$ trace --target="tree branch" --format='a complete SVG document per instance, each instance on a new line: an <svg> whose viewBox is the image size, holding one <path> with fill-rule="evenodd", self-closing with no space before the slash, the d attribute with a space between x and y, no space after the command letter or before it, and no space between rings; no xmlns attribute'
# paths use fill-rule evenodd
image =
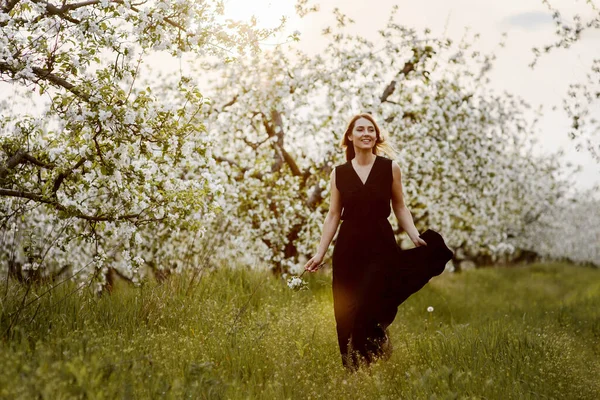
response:
<svg viewBox="0 0 600 400"><path fill-rule="evenodd" d="M302 173L296 163L294 159L285 149L283 145L283 139L284 135L282 118L280 113L276 110L271 110L271 119L275 126L280 129L276 130L273 125L269 124L269 122L264 114L262 114L263 118L263 124L268 136L271 137L275 136L279 139L274 144L280 152L283 159L289 166L294 176L302 176Z"/></svg>
<svg viewBox="0 0 600 400"><path fill-rule="evenodd" d="M221 112L222 112L228 107L232 105L237 101L238 97L237 93L228 103L224 104L221 108Z"/></svg>
<svg viewBox="0 0 600 400"><path fill-rule="evenodd" d="M20 150L18 150L13 156L9 158L6 164L6 166L0 166L0 179L4 179L8 173L9 170L12 169L22 162L24 153Z"/></svg>
<svg viewBox="0 0 600 400"><path fill-rule="evenodd" d="M48 14L58 16L64 19L77 24L81 22L67 14L68 12L79 8L97 4L101 2L98 0L92 0L80 2L81 3L66 4L61 7L60 8L44 0L31 0L38 4L45 4ZM187 33L185 28L168 17L164 17L163 21L176 28ZM126 4L123 0L109 0L113 3L124 5ZM132 11L139 12L140 10L136 7L130 4L129 6Z"/></svg>
<svg viewBox="0 0 600 400"><path fill-rule="evenodd" d="M78 161L73 167L67 170L60 173L57 177L54 182L53 189L52 191L54 195L55 196L62 183L65 179L71 175L74 170L80 167L84 164L87 159L88 158L84 157Z"/></svg>
<svg viewBox="0 0 600 400"><path fill-rule="evenodd" d="M387 86L380 97L380 101L381 103L386 102L389 96L395 91L396 85L396 80L392 80Z"/></svg>
<svg viewBox="0 0 600 400"><path fill-rule="evenodd" d="M255 143L248 140L244 137L242 139L244 142L246 144L254 150L257 150L260 146L269 141L270 137L268 137L265 139L259 142Z"/></svg>
<svg viewBox="0 0 600 400"><path fill-rule="evenodd" d="M71 83L65 79L60 77L45 69L37 67L32 67L33 73L39 78L47 81L63 88L67 90L86 101L89 101L89 95L78 89L77 86ZM6 72L10 72L11 74L15 74L19 72L19 68L13 66L5 62L0 62L0 73Z"/></svg>
<svg viewBox="0 0 600 400"><path fill-rule="evenodd" d="M83 7L96 4L100 2L97 0L91 0L89 1L85 1L78 3L65 4L59 9L63 12L70 11Z"/></svg>
<svg viewBox="0 0 600 400"><path fill-rule="evenodd" d="M89 95L78 89L76 86L65 79L58 76L52 73L48 70L43 69L38 67L32 67L32 71L40 78L48 81L69 91L79 97L89 102Z"/></svg>
<svg viewBox="0 0 600 400"><path fill-rule="evenodd" d="M55 201L47 199L40 195L34 193L15 190L5 189L0 188L0 196L16 197L23 198L35 201L40 203L51 204L55 204Z"/></svg>
<svg viewBox="0 0 600 400"><path fill-rule="evenodd" d="M27 199L53 206L56 210L70 212L67 208L59 203L55 200L51 200L41 195L34 193L0 188L0 196L14 197ZM105 221L113 221L134 220L140 217L143 211L137 214L127 214L113 217L107 216L92 216L77 212L70 215L70 216L81 219L98 222ZM154 218L155 222L163 218Z"/></svg>
<svg viewBox="0 0 600 400"><path fill-rule="evenodd" d="M310 209L314 209L318 202L323 201L323 189L320 185L318 180L313 187L313 189L306 203ZM324 165L319 169L327 175L331 174L332 168L330 165Z"/></svg>
<svg viewBox="0 0 600 400"><path fill-rule="evenodd" d="M48 169L53 169L55 166L53 164L49 164L45 163L26 153L25 153L23 157L23 159L31 163L40 167Z"/></svg>
<svg viewBox="0 0 600 400"><path fill-rule="evenodd" d="M48 164L41 161L32 156L20 149L12 156L8 160L5 166L0 166L0 180L5 179L9 172L9 170L15 168L19 163L29 162L33 164L44 168L51 169L55 167L53 164Z"/></svg>
<svg viewBox="0 0 600 400"><path fill-rule="evenodd" d="M290 168L293 175L296 176L301 176L303 175L292 156L287 152L283 146L279 146L276 144L279 148L283 157L283 158Z"/></svg>
<svg viewBox="0 0 600 400"><path fill-rule="evenodd" d="M219 156L215 156L214 159L218 162L224 162L229 164L239 169L242 174L245 174L248 170L249 172L249 168L242 167L240 164L235 161L225 157ZM263 174L259 172L254 172L251 176L260 180L264 179L263 178ZM240 179L237 180L241 180L241 177Z"/></svg>
<svg viewBox="0 0 600 400"><path fill-rule="evenodd" d="M9 13L20 0L7 0L6 4L3 8L2 11L7 14Z"/></svg>
<svg viewBox="0 0 600 400"><path fill-rule="evenodd" d="M59 17L75 24L79 24L81 21L74 18L66 14L65 6L59 8L52 4L46 1L40 0L31 0L35 3L40 4L46 4L46 11L48 15L55 15ZM99 2L95 1L91 4Z"/></svg>
<svg viewBox="0 0 600 400"><path fill-rule="evenodd" d="M388 97L392 95L394 93L396 86L397 82L396 80L392 80L384 90L380 98L380 102L382 103L387 101ZM414 70L414 64L411 62L406 62L403 68L399 73L399 74L403 74L405 77L410 72Z"/></svg>

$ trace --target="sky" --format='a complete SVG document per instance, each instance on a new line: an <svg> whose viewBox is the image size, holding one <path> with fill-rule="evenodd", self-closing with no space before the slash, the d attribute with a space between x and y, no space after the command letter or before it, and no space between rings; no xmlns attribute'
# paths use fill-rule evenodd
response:
<svg viewBox="0 0 600 400"><path fill-rule="evenodd" d="M543 153L552 152L564 147L566 161L582 166L582 171L575 176L575 186L581 190L600 184L600 164L584 151L577 152L567 133L570 122L560 105L570 83L582 81L590 69L593 58L600 58L600 30L584 33L581 40L568 50L559 49L540 58L534 70L528 66L533 60L532 47L540 47L552 43L557 39L551 12L541 0L369 0L331 0L309 1L309 5L318 3L321 10L302 19L294 15L295 0L225 0L226 15L236 19L248 19L253 15L257 17L260 26L273 28L284 14L288 17L286 32L271 42L284 41L287 34L297 29L301 34L300 46L307 52L317 51L325 45L320 33L323 28L334 23L331 12L336 7L356 21L351 30L368 38L376 39L378 29L386 23L390 10L395 3L399 6L396 22L420 30L430 28L434 37L447 37L459 42L467 27L471 33L480 33L477 48L485 52L493 52L498 56L490 75L492 89L498 93L507 92L520 97L533 106L543 105L543 116L537 125L540 132L536 151ZM593 9L583 0L548 0L566 18L578 13L585 21L595 14ZM592 111L600 118L600 102L596 102ZM507 34L503 49L498 46L504 32Z"/></svg>

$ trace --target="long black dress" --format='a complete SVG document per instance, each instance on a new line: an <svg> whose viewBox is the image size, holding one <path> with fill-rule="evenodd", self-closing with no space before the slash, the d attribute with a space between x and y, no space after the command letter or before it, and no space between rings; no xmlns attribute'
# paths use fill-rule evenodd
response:
<svg viewBox="0 0 600 400"><path fill-rule="evenodd" d="M353 370L362 362L368 363L383 355L389 344L387 328L395 318L398 306L427 283L431 278L442 273L446 264L454 254L448 249L439 233L428 229L420 236L428 245L403 250L397 245L392 228L387 219L391 210L390 204L392 193L392 160L378 155L364 185L350 162L335 167L336 185L341 194L342 210L342 222L335 245L332 259L333 273L332 285L338 341L343 365Z"/></svg>

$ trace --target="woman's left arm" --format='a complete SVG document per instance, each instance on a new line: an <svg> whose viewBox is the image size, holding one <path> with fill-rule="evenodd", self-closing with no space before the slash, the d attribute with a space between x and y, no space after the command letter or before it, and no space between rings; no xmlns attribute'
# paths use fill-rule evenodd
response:
<svg viewBox="0 0 600 400"><path fill-rule="evenodd" d="M401 179L401 171L399 165L394 161L392 161L392 174L393 178L392 185L392 208L401 228L405 230L413 243L418 247L427 244L424 240L419 237L419 233L414 224L412 215L406 206L404 201L402 184Z"/></svg>

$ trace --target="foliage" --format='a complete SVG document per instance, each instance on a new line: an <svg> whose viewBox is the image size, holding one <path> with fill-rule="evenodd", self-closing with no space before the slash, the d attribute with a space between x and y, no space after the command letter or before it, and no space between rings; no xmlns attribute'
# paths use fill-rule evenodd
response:
<svg viewBox="0 0 600 400"><path fill-rule="evenodd" d="M127 287L97 299L92 291L72 295L73 285L53 291L25 310L10 340L0 342L0 356L4 363L0 373L0 398L182 398L331 399L416 398L562 398L597 399L600 393L597 377L600 370L600 270L563 264L539 265L521 268L490 268L438 276L401 306L390 333L394 350L391 359L350 375L344 371L338 351L328 270L309 277L310 291L290 291L283 279L275 279L266 271L223 268L202 276L200 285L193 284L189 291L190 276L180 275L158 286L150 284L134 288ZM0 326L5 332L8 314L17 307L25 287L11 284L8 296L2 297ZM44 288L36 288L27 298L36 298Z"/></svg>
<svg viewBox="0 0 600 400"><path fill-rule="evenodd" d="M244 23L226 20L223 15L223 5L220 1L108 0L54 3L38 0L4 0L0 7L0 78L15 89L15 98L24 103L16 105L7 99L1 103L0 140L0 260L14 276L21 277L20 270L79 273L84 282L99 273L101 283L109 266L130 279L138 279L143 264L182 267L181 246L195 248L197 236L202 234L203 222L220 209L216 200L222 188L209 171L214 164L205 135L201 111L207 102L192 79L182 74L160 75L161 63L176 62L186 54L230 60L258 50L258 42L271 34L271 30L257 29L254 22Z"/></svg>
<svg viewBox="0 0 600 400"><path fill-rule="evenodd" d="M68 276L109 290L115 275L139 283L150 269L159 278L173 271L192 270L196 274L217 258L255 264L266 260L278 272L292 270L314 251L328 203L329 177L334 166L345 161L338 145L347 120L354 112L371 111L383 127L392 146L398 148L406 199L419 231L431 227L442 233L457 254L472 258L510 256L514 249L533 249L552 256L566 256L576 260L598 262L594 242L573 239L575 246L555 246L557 232L536 233L549 226L544 219L564 201L569 187L569 169L561 164L560 153L533 157L535 122L524 117L529 105L511 95L492 93L487 86L487 75L496 56L471 50L477 35L457 43L431 37L428 29L422 34L394 22L396 7L381 32L379 44L348 33L353 21L337 9L333 17L338 24L323 31L328 44L321 54L307 54L291 43L259 52L259 42L274 32L257 28L254 20L246 24L225 20L222 2L97 0L56 4L39 0L4 0L0 7L0 79L14 94L0 103L0 273L26 282L43 279L57 282ZM318 10L303 0L296 3L299 16ZM201 93L198 86L205 76L213 78Z"/></svg>
<svg viewBox="0 0 600 400"><path fill-rule="evenodd" d="M548 258L558 260L562 259L584 264L588 263L600 267L600 211L600 200L597 196L597 190L592 189L578 193L578 198L561 198L554 207L544 210L540 217L519 235L517 247L531 250L544 255Z"/></svg>
<svg viewBox="0 0 600 400"><path fill-rule="evenodd" d="M487 72L493 67L494 54L480 54L470 48L478 36L456 43L431 37L428 30L422 34L394 22L396 7L380 34L378 44L347 32L352 21L339 10L334 11L338 26L325 29L323 34L328 46L319 54L307 54L294 44L281 46L233 64L213 64L206 68L222 72L206 92L213 101L205 110L220 175L227 178L225 185L225 210L246 246L244 252L252 251L275 264L276 271L294 268L315 251L328 201L330 174L334 166L346 162L339 144L347 122L354 113L370 111L387 133L388 141L400 151L396 158L402 169L406 201L419 231L432 227L443 234L451 247L471 256L496 256L511 252L518 243L514 239L546 210L553 207L569 188L569 170L561 164L560 153L541 156L533 156L536 122L526 118L525 112L530 106L515 96L493 93L488 86Z"/></svg>
<svg viewBox="0 0 600 400"><path fill-rule="evenodd" d="M570 84L563 102L563 108L572 123L568 133L569 137L575 142L578 151L584 148L596 161L600 163L600 120L598 116L600 105L600 58L594 58L584 81ZM556 41L544 45L542 50L537 47L533 48L534 58L530 66L535 67L539 58L545 53L554 52L558 49L568 49L580 40L585 32L600 30L600 10L594 0L586 0L585 4L591 13L589 18L576 14L571 18L565 18L559 9L555 7L547 0L541 0L552 13L552 17L556 27Z"/></svg>

